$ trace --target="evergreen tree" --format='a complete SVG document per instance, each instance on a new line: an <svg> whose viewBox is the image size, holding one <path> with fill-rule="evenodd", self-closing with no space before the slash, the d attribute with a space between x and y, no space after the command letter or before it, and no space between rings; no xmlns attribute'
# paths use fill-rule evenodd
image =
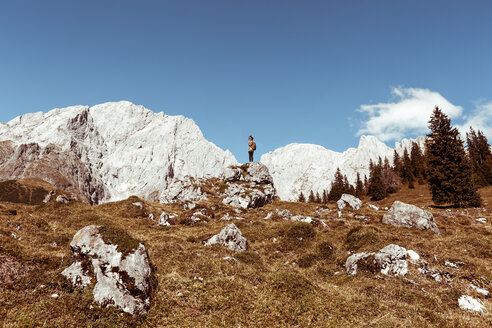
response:
<svg viewBox="0 0 492 328"><path fill-rule="evenodd" d="M364 186L362 180L360 179L360 175L357 171L356 185L355 190L355 195L360 198L361 197L364 195Z"/></svg>
<svg viewBox="0 0 492 328"><path fill-rule="evenodd" d="M413 141L411 150L410 157L411 166L413 170L412 174L417 180L419 184L423 184L424 182L424 158L422 152L420 148L416 142L414 142Z"/></svg>
<svg viewBox="0 0 492 328"><path fill-rule="evenodd" d="M315 198L315 202L317 203L321 203L321 198L319 192L317 192Z"/></svg>
<svg viewBox="0 0 492 328"><path fill-rule="evenodd" d="M315 201L315 197L313 191L311 190L308 198L308 202L310 203L314 203Z"/></svg>
<svg viewBox="0 0 492 328"><path fill-rule="evenodd" d="M368 195L366 194L368 194L369 184L367 175L365 175L364 178L364 194Z"/></svg>
<svg viewBox="0 0 492 328"><path fill-rule="evenodd" d="M480 206L481 200L476 187L473 181L472 167L457 129L451 126L451 120L436 106L429 122L429 127L431 131L427 136L426 145L426 155L428 166L428 179L433 196L432 199L437 204L451 204L462 207L467 206Z"/></svg>
<svg viewBox="0 0 492 328"><path fill-rule="evenodd" d="M402 174L402 179L407 182L408 182L409 186L407 187L411 188L414 188L414 181L415 179L413 173L414 169L413 171L412 163L410 157L406 148L405 148L403 157Z"/></svg>
<svg viewBox="0 0 492 328"><path fill-rule="evenodd" d="M332 185L330 191L328 195L328 200L333 201L338 201L343 193L345 188L344 181L344 177L341 173L340 169L338 168L337 168Z"/></svg>
<svg viewBox="0 0 492 328"><path fill-rule="evenodd" d="M298 198L298 202L304 202L302 203L306 202L306 199L303 193L301 192Z"/></svg>
<svg viewBox="0 0 492 328"><path fill-rule="evenodd" d="M393 166L394 170L397 174L401 176L402 172L402 160L400 156L395 149L393 155Z"/></svg>
<svg viewBox="0 0 492 328"><path fill-rule="evenodd" d="M382 180L382 162L380 158L379 164L375 165L369 165L373 168L370 173L368 192L368 194L371 198L372 201L377 201L383 199L387 196L387 192Z"/></svg>
<svg viewBox="0 0 492 328"><path fill-rule="evenodd" d="M492 184L492 155L488 141L484 135L479 129L476 133L470 126L470 131L466 135L467 144L468 148L468 152L470 159L472 167L474 180L478 186L486 186Z"/></svg>
<svg viewBox="0 0 492 328"><path fill-rule="evenodd" d="M323 204L327 204L328 202L328 192L325 190L323 190L322 201Z"/></svg>

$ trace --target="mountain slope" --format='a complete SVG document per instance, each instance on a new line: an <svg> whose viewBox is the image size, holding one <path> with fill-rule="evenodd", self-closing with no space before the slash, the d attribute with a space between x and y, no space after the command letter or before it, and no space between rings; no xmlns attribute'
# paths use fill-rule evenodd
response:
<svg viewBox="0 0 492 328"><path fill-rule="evenodd" d="M261 156L260 162L267 166L273 178L279 197L283 200L296 200L301 191L306 194L312 191L321 193L325 190L329 190L337 168L348 177L349 182L355 183L358 171L362 179L369 174L369 161L377 162L379 157L389 159L392 163L394 149L390 148L373 136L361 136L358 148L350 148L342 153L332 151L318 145L293 143ZM405 139L400 143L395 143L395 148L399 154L403 154L405 148L410 151L413 140L423 149L425 141L425 137L419 137L415 140Z"/></svg>
<svg viewBox="0 0 492 328"><path fill-rule="evenodd" d="M76 106L20 116L5 124L0 124L0 170L0 180L34 177L40 178L61 189L72 189L78 191L92 203L96 203L119 200L134 195L153 200L158 200L161 192L172 181L186 176L201 177L218 176L225 166L237 164L235 157L228 151L224 151L204 138L202 133L193 120L180 116L170 116L163 113L154 113L146 108L124 101L97 105L92 107L84 106Z"/></svg>

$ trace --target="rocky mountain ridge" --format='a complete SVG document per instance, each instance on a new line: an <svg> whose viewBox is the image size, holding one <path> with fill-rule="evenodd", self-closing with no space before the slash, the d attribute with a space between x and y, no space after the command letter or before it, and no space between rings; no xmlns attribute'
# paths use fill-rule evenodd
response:
<svg viewBox="0 0 492 328"><path fill-rule="evenodd" d="M0 124L0 180L14 180L26 178L38 178L48 182L57 189L64 190L93 204L119 200L135 195L147 200L165 202L168 193L164 192L178 181L184 180L188 177L201 178L219 177L226 167L239 164L230 151L225 151L205 139L198 126L189 118L155 113L141 106L124 101L91 106L76 106L54 109L46 113L39 112L20 116L7 123ZM337 167L347 176L350 182L354 182L358 171L362 177L368 175L369 161L387 157L392 160L394 150L372 136L361 136L358 148L350 148L342 153L331 151L321 146L308 144L291 144L263 155L260 162L266 165L272 177L278 196L283 200L296 200L301 191L305 193L329 190ZM395 145L396 151L402 155L404 149L410 149L413 140L405 139ZM415 140L422 148L426 138L420 137Z"/></svg>
<svg viewBox="0 0 492 328"><path fill-rule="evenodd" d="M92 107L84 106L76 106L20 116L5 124L0 124L0 180L34 177L40 178L60 189L76 191L92 203L96 203L119 200L135 195L151 200L159 200L160 194L173 181L187 176L198 177L207 177L218 176L226 166L237 164L235 157L228 151L224 151L204 138L202 133L193 120L180 116L170 116L163 113L154 113L146 108L123 101L97 105Z"/></svg>

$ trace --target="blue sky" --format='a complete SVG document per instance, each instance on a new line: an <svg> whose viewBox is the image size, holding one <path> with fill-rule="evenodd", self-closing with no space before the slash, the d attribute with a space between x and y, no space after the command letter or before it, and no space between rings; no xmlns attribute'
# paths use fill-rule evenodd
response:
<svg viewBox="0 0 492 328"><path fill-rule="evenodd" d="M391 145L398 139L425 133L427 117L436 102L445 107L456 124L474 123L492 138L492 1L367 1L279 1L275 0L221 1L44 1L1 1L0 6L0 122L5 122L20 114L79 104L92 105L108 101L128 100L158 112L184 115L195 120L207 138L222 148L231 150L241 162L247 160L247 135L254 134L258 145L258 155L293 142L315 143L337 151L356 146L361 133L377 135Z"/></svg>

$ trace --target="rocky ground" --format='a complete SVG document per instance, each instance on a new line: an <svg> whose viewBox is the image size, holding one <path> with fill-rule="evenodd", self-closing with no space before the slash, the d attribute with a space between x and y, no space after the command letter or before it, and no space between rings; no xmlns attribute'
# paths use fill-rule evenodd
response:
<svg viewBox="0 0 492 328"><path fill-rule="evenodd" d="M405 189L380 202L363 199L360 208L349 199L342 205L334 203L326 205L277 201L270 180L260 167L240 166L226 171L219 179L192 179L176 184L162 199L166 204L149 202L133 197L123 201L92 206L56 192L45 198L50 190L45 184L15 184L16 192L0 201L0 323L7 327L27 326L72 327L88 326L107 327L144 326L199 327L492 327L490 290L492 286L492 187L480 190L486 205L481 209L434 208L427 187L419 185L414 189ZM416 205L424 211L417 210L395 226L392 214L402 212L402 208L391 208L395 201ZM129 272L128 263L138 263L143 272Z"/></svg>

